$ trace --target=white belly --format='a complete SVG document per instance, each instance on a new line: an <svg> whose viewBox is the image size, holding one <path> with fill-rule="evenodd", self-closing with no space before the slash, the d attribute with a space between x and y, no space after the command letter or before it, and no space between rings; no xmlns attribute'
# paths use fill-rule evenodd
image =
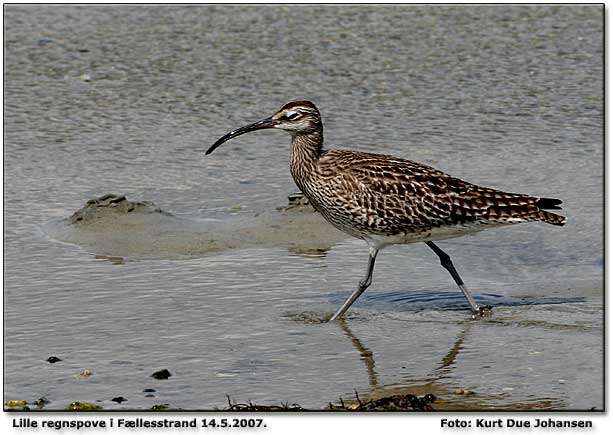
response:
<svg viewBox="0 0 613 435"><path fill-rule="evenodd" d="M505 224L494 225L490 222L486 223L475 222L469 224L449 226L432 228L426 231L419 233L412 233L392 235L371 234L363 238L371 246L380 249L386 246L396 244L407 244L421 242L450 239L476 233L485 229L495 226L500 226Z"/></svg>

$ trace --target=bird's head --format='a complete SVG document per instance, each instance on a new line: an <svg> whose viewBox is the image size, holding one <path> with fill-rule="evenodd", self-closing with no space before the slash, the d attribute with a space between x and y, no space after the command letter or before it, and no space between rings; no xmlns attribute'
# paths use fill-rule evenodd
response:
<svg viewBox="0 0 613 435"><path fill-rule="evenodd" d="M307 134L321 130L321 119L320 114L317 108L312 102L304 100L298 100L286 104L276 113L272 117L278 124L274 127L287 131L291 134Z"/></svg>
<svg viewBox="0 0 613 435"><path fill-rule="evenodd" d="M314 133L322 130L322 126L320 114L317 108L312 102L304 100L297 100L286 104L272 116L261 120L255 123L234 130L217 140L205 153L207 155L211 153L219 146L223 143L233 138L246 133L262 129L275 128L287 131L294 136Z"/></svg>

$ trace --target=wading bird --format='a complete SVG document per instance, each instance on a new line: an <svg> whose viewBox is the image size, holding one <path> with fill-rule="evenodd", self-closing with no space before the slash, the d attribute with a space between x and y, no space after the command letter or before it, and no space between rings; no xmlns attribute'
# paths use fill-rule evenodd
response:
<svg viewBox="0 0 613 435"><path fill-rule="evenodd" d="M330 320L338 319L371 284L375 261L379 250L388 245L424 242L437 254L443 267L449 272L469 303L474 317L481 316L492 308L477 304L456 270L449 256L433 242L448 239L494 227L536 221L561 226L567 221L564 217L545 210L560 209L561 200L505 192L472 184L446 174L429 166L389 155L343 150L323 150L323 126L319 111L311 101L298 100L286 104L272 116L232 131L219 139L206 152L207 156L223 143L242 134L258 130L273 128L287 131L292 136L290 168L294 181L312 205L328 221L338 229L365 241L370 249L367 270L357 289L343 304Z"/></svg>

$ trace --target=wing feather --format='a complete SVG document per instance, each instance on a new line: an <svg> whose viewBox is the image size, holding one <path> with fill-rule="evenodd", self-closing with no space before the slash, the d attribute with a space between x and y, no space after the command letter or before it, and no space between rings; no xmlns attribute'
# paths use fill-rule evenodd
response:
<svg viewBox="0 0 613 435"><path fill-rule="evenodd" d="M561 201L501 191L494 189L481 187L451 176L430 166L392 156L339 150L326 151L320 160L319 172L328 180L328 193L336 197L339 206L350 211L353 223L367 230L388 234L395 233L416 232L436 227L477 222L488 224L509 224L527 220L540 220L562 226L564 218L555 214L541 211L540 205L557 205Z"/></svg>

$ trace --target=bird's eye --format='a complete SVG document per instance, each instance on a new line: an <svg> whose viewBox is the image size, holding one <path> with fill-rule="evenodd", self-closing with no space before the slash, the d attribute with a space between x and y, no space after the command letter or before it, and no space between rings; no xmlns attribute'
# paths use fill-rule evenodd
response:
<svg viewBox="0 0 613 435"><path fill-rule="evenodd" d="M291 112L287 114L286 117L289 120L295 120L299 118L301 116L300 113L296 112Z"/></svg>

